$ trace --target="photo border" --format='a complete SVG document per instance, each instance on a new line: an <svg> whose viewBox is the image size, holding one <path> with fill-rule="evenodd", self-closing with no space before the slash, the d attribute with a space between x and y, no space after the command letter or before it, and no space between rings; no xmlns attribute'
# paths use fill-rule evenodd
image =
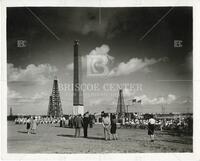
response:
<svg viewBox="0 0 200 161"><path fill-rule="evenodd" d="M200 125L199 127L200 119L199 115L200 113L200 98L200 76L199 72L200 68L200 31L199 33L200 25L200 20L199 16L200 10L199 0L193 0L190 1L186 0L145 0L122 0L124 1L118 0L78 0L74 1L74 0L33 0L16 0L18 1L10 0L2 0L1 3L0 14L1 12L1 44L0 42L1 48L1 95L0 99L1 105L1 159L4 160L45 160L100 160L111 160L113 159L122 161L125 160L133 160L137 161L150 160L177 160L177 161L181 160L185 161L192 160L200 160L200 156L199 152L200 148L200 141L199 137L200 133ZM123 153L97 154L32 154L25 154L7 153L7 87L7 53L6 30L6 7L26 7L24 6L35 7L155 7L178 6L189 6L193 7L193 118L194 122L193 129L193 153Z"/></svg>

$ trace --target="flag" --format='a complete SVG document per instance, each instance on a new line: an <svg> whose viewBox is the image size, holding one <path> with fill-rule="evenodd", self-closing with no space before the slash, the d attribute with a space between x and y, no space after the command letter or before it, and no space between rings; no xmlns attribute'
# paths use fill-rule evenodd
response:
<svg viewBox="0 0 200 161"><path fill-rule="evenodd" d="M136 103L136 99L134 99L133 98L132 103Z"/></svg>
<svg viewBox="0 0 200 161"><path fill-rule="evenodd" d="M138 99L137 103L141 103L143 101L139 100Z"/></svg>

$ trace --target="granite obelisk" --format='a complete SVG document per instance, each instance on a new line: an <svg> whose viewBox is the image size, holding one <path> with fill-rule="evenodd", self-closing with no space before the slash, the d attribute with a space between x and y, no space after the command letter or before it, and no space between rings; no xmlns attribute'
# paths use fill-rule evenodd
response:
<svg viewBox="0 0 200 161"><path fill-rule="evenodd" d="M81 62L82 60L80 55L79 54L79 42L80 41L76 40L74 42L74 74L73 91L73 115L77 115L79 114L83 115L84 113L83 96L83 92L81 87L82 83L82 62Z"/></svg>

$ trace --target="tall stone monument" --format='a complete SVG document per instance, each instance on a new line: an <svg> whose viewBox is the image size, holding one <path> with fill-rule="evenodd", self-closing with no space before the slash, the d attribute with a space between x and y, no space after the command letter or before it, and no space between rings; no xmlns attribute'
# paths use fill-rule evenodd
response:
<svg viewBox="0 0 200 161"><path fill-rule="evenodd" d="M83 115L84 113L83 96L83 92L81 88L82 80L82 68L81 55L79 55L79 42L80 41L76 40L74 42L74 74L73 91L73 115L77 115L79 114Z"/></svg>

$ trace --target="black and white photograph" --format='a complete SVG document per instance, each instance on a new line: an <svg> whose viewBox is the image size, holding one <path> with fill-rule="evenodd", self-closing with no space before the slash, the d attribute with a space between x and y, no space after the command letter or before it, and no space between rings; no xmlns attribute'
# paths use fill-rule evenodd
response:
<svg viewBox="0 0 200 161"><path fill-rule="evenodd" d="M148 153L154 154L159 153L193 153L194 136L193 115L194 94L193 67L194 62L193 53L193 6L164 6L118 7L50 6L31 6L6 7L6 54L7 96L6 119L6 150L8 154L112 154L121 153L125 154Z"/></svg>

